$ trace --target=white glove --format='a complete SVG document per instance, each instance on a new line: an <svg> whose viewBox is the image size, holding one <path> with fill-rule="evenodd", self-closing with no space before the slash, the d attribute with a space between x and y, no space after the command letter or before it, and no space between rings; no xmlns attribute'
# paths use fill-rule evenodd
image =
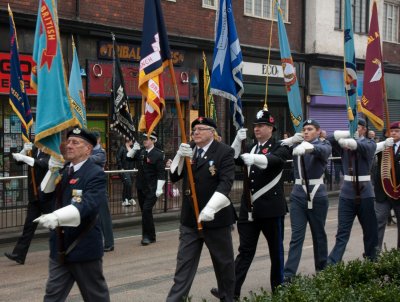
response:
<svg viewBox="0 0 400 302"><path fill-rule="evenodd" d="M305 154L306 153L311 153L314 149L314 145L306 141L303 141L302 143L293 149L293 153L291 153L295 156L301 156Z"/></svg>
<svg viewBox="0 0 400 302"><path fill-rule="evenodd" d="M336 141L339 141L340 138L350 138L350 132L347 130L337 130L335 131L334 132L334 137Z"/></svg>
<svg viewBox="0 0 400 302"><path fill-rule="evenodd" d="M355 139L351 138L340 138L338 142L341 147L345 149L356 150L357 148L357 143Z"/></svg>
<svg viewBox="0 0 400 302"><path fill-rule="evenodd" d="M234 158L238 158L239 155L241 150L241 142L246 139L247 135L247 128L242 128L237 131L237 134L231 146L234 149L235 153Z"/></svg>
<svg viewBox="0 0 400 302"><path fill-rule="evenodd" d="M314 145L306 141L304 141L299 145L303 145L304 149L305 147L305 152L307 153L311 153L314 149Z"/></svg>
<svg viewBox="0 0 400 302"><path fill-rule="evenodd" d="M376 154L383 151L383 150L387 148L391 148L394 144L394 141L392 137L388 138L384 141L380 142L377 143L377 148L376 146L375 154Z"/></svg>
<svg viewBox="0 0 400 302"><path fill-rule="evenodd" d="M157 186L156 193L156 197L160 197L163 193L163 187L165 183L165 180L157 180Z"/></svg>
<svg viewBox="0 0 400 302"><path fill-rule="evenodd" d="M23 148L20 152L20 154L25 155L27 155L28 151L31 151L32 149L33 144L30 142L28 143L24 143L24 147Z"/></svg>
<svg viewBox="0 0 400 302"><path fill-rule="evenodd" d="M189 157L191 158L193 154L193 151L189 144L183 143L182 142L177 152L178 155L182 157Z"/></svg>
<svg viewBox="0 0 400 302"><path fill-rule="evenodd" d="M24 162L30 166L33 167L34 165L34 158L33 158L29 156L23 155L20 153L12 153L13 158L17 161L20 162Z"/></svg>
<svg viewBox="0 0 400 302"><path fill-rule="evenodd" d="M58 226L66 226L75 227L79 226L80 222L80 214L78 209L73 205L69 205L59 209L51 213L42 215L38 218L32 221L46 228L54 229Z"/></svg>
<svg viewBox="0 0 400 302"><path fill-rule="evenodd" d="M212 196L206 205L202 210L199 215L198 220L199 224L202 221L210 221L214 220L214 217L216 213L225 207L229 206L230 204L230 200L223 194L216 191Z"/></svg>
<svg viewBox="0 0 400 302"><path fill-rule="evenodd" d="M281 146L286 145L290 147L295 144L303 142L304 139L303 134L303 133L295 133L293 136L286 139L283 139L281 142Z"/></svg>
<svg viewBox="0 0 400 302"><path fill-rule="evenodd" d="M182 143L179 148L171 164L170 168L171 174L172 172L173 174L178 167L178 172L177 170L178 175L180 175L183 169L184 163L184 157L187 156L191 158L193 154L193 150L191 148L189 144L183 143Z"/></svg>
<svg viewBox="0 0 400 302"><path fill-rule="evenodd" d="M60 169L64 167L64 163L56 158L52 156L51 155L49 162L49 170L52 172L58 171Z"/></svg>
<svg viewBox="0 0 400 302"><path fill-rule="evenodd" d="M266 156L261 154L254 154L244 153L246 154L242 154L241 157L244 163L248 166L255 165L262 169L266 169L268 165L268 160Z"/></svg>
<svg viewBox="0 0 400 302"><path fill-rule="evenodd" d="M137 151L140 150L140 146L136 141L133 146L127 153L127 157L133 158Z"/></svg>

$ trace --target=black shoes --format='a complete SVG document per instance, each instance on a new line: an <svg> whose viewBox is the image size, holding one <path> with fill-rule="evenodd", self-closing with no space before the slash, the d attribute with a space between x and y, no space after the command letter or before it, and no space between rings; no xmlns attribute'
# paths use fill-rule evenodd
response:
<svg viewBox="0 0 400 302"><path fill-rule="evenodd" d="M110 246L112 247L104 247L104 252L109 252L114 251L114 246Z"/></svg>
<svg viewBox="0 0 400 302"><path fill-rule="evenodd" d="M219 294L218 288L212 288L210 291L212 295L218 299L222 299L221 298Z"/></svg>
<svg viewBox="0 0 400 302"><path fill-rule="evenodd" d="M9 259L16 262L17 263L22 265L24 264L24 260L20 259L17 254L9 253L5 252L4 255Z"/></svg>
<svg viewBox="0 0 400 302"><path fill-rule="evenodd" d="M148 245L152 243L155 243L156 241L156 239L150 239L145 237L145 239L144 237L141 241L141 244L144 246Z"/></svg>

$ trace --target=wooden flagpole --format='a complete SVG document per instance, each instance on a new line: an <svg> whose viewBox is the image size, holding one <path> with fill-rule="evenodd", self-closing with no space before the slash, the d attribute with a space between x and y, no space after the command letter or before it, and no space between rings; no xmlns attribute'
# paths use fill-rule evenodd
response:
<svg viewBox="0 0 400 302"><path fill-rule="evenodd" d="M178 118L181 131L181 135L182 143L187 143L187 139L184 124L179 95L175 75L172 61L170 58L168 61L170 74L172 79L174 89L175 97L175 102L178 115ZM193 175L190 159L187 157L185 157L185 161L188 175L192 199L194 208L198 231L201 232L203 228L201 222L198 222L199 213L199 209L197 197L195 189L195 185Z"/></svg>

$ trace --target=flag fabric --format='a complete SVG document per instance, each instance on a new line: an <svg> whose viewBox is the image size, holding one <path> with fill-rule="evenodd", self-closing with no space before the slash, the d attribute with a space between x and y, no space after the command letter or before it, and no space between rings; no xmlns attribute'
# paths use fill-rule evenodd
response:
<svg viewBox="0 0 400 302"><path fill-rule="evenodd" d="M144 97L144 102L142 110L143 114L140 121L139 130L146 133L149 136L161 119L165 105L163 80L162 75L164 69L168 66L171 56L166 29L163 16L160 0L145 0L143 27L143 34L140 52L141 59L140 61L139 84L139 89Z"/></svg>
<svg viewBox="0 0 400 302"><path fill-rule="evenodd" d="M32 69L31 80L31 86L37 90L37 101L35 134L35 145L40 148L45 152L61 160L62 156L60 151L61 135L61 131L73 126L80 124L74 114L68 90L67 79L64 68L58 24L57 5L56 0L39 0L39 4L35 35L34 40L33 59L35 63Z"/></svg>
<svg viewBox="0 0 400 302"><path fill-rule="evenodd" d="M30 106L28 98L25 90L24 83L20 66L18 46L17 36L16 29L13 17L13 13L8 5L9 16L10 30L10 85L9 102L12 108L15 113L19 118L21 122L21 128L22 138L24 142L29 142L29 128L33 125L33 120Z"/></svg>
<svg viewBox="0 0 400 302"><path fill-rule="evenodd" d="M354 38L352 20L351 0L345 0L345 6L344 10L345 14L344 19L344 59L345 63L344 74L344 80L345 90L347 101L347 110L349 122L349 129L352 138L355 133L357 129L358 122L357 113L357 83L356 62L355 57Z"/></svg>
<svg viewBox="0 0 400 302"><path fill-rule="evenodd" d="M112 91L111 95L112 101L112 121L110 127L125 137L134 140L135 128L133 122L132 117L129 110L129 102L128 97L126 93L122 70L120 64L117 48L117 43L113 34L113 72Z"/></svg>
<svg viewBox="0 0 400 302"><path fill-rule="evenodd" d="M205 117L207 117L211 118L216 122L217 122L217 118L215 104L213 96L210 91L210 76L206 58L204 51L203 54L203 83L204 99Z"/></svg>
<svg viewBox="0 0 400 302"><path fill-rule="evenodd" d="M75 45L73 38L72 39L73 58L72 65L69 81L69 90L75 115L79 122L80 127L86 128L87 124L85 104L85 98L81 75L80 71L80 67L79 60Z"/></svg>
<svg viewBox="0 0 400 302"><path fill-rule="evenodd" d="M218 95L230 100L230 107L234 125L237 129L243 126L244 121L244 117L242 113L242 104L240 99L244 91L243 86L243 79L242 75L243 59L234 19L231 0L220 0L219 7L217 12L215 41L212 72L211 79L211 94Z"/></svg>
<svg viewBox="0 0 400 302"><path fill-rule="evenodd" d="M301 132L303 127L303 119L301 99L299 87L296 72L291 54L290 47L282 15L282 11L278 2L279 1L275 1L276 5L275 9L278 20L278 32L280 49L280 53L284 78L287 94L290 112L290 117L296 132Z"/></svg>
<svg viewBox="0 0 400 302"><path fill-rule="evenodd" d="M369 31L364 74L363 93L361 101L361 107L362 111L369 119L378 130L382 130L384 126L383 117L384 105L384 75L379 28L378 20L377 5L375 1L374 1L373 5Z"/></svg>

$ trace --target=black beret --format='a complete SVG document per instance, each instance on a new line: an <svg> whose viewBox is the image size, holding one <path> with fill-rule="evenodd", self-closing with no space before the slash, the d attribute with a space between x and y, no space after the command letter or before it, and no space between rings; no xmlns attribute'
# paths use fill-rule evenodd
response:
<svg viewBox="0 0 400 302"><path fill-rule="evenodd" d="M149 137L150 139L157 140L158 137L156 132L154 131L153 130ZM143 133L143 137L147 138L147 133Z"/></svg>
<svg viewBox="0 0 400 302"><path fill-rule="evenodd" d="M77 127L75 127L67 133L67 138L71 137L69 136L75 137L79 137L85 140L91 144L94 148L97 144L97 140L94 134L86 129Z"/></svg>
<svg viewBox="0 0 400 302"><path fill-rule="evenodd" d="M273 131L276 131L275 122L274 118L273 117L269 112L269 111L264 109L257 112L256 118L253 123L253 125L260 124L265 124L273 127Z"/></svg>
<svg viewBox="0 0 400 302"><path fill-rule="evenodd" d="M214 121L213 119L206 117L199 117L193 121L191 125L191 128L195 128L193 127L199 124L204 125L205 125L209 126L215 129L217 128L217 126Z"/></svg>
<svg viewBox="0 0 400 302"><path fill-rule="evenodd" d="M319 123L314 119L307 119L305 122L304 120L303 127L307 125L311 125L315 126L315 128L319 129L320 127Z"/></svg>
<svg viewBox="0 0 400 302"><path fill-rule="evenodd" d="M361 118L358 118L358 125L366 127L366 123L365 119Z"/></svg>

